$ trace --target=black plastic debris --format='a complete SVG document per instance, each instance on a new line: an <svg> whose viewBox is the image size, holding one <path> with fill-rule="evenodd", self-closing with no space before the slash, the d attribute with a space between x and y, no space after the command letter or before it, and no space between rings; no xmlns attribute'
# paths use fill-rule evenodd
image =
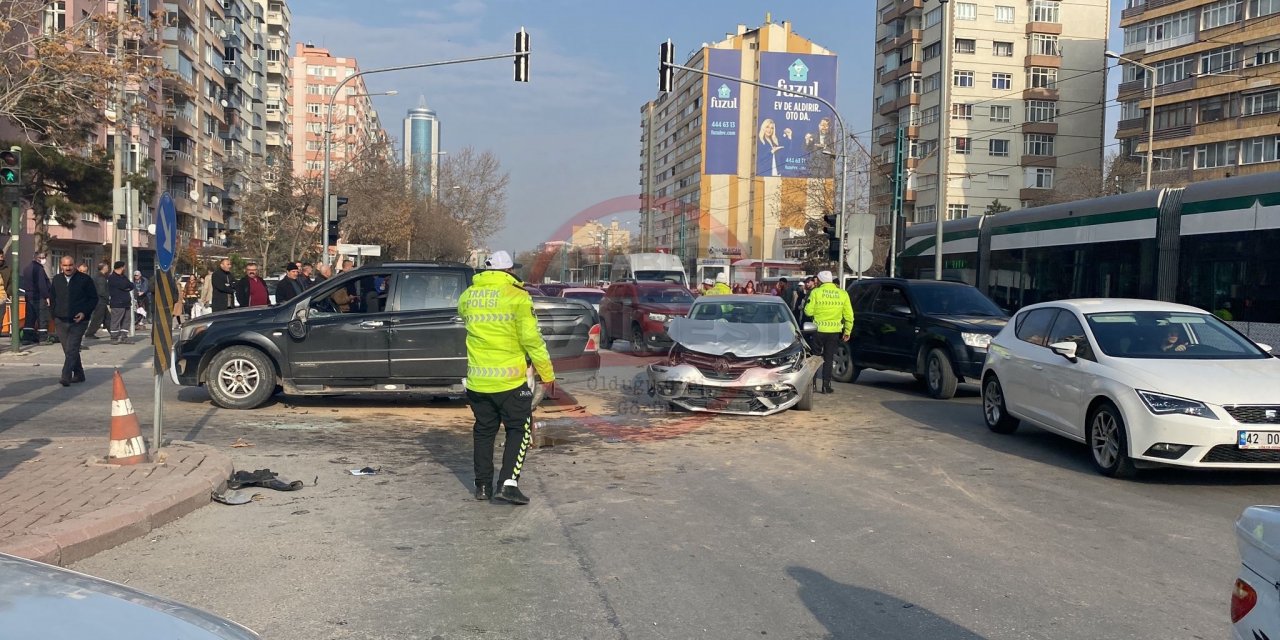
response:
<svg viewBox="0 0 1280 640"><path fill-rule="evenodd" d="M304 481L289 481L285 479L279 478L279 474L268 469L261 469L250 472L246 471L236 471L228 481L228 489L238 489L251 486L259 486L279 491L296 491L304 487Z"/></svg>

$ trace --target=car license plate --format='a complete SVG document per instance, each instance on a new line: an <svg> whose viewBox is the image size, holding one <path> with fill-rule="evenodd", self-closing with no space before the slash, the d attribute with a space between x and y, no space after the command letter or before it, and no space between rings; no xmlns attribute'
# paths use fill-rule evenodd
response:
<svg viewBox="0 0 1280 640"><path fill-rule="evenodd" d="M1280 450L1280 432L1274 431L1238 431L1238 449L1271 449Z"/></svg>

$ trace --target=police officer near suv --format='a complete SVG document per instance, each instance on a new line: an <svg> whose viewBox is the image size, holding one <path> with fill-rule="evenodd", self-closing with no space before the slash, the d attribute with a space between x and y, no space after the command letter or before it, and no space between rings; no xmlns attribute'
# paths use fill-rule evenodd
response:
<svg viewBox="0 0 1280 640"><path fill-rule="evenodd" d="M474 276L472 285L460 296L458 310L466 324L468 369L465 385L467 397L475 419L473 430L475 486L475 499L480 500L494 499L493 476L494 443L500 424L506 428L506 438L502 466L498 479L500 486L496 498L517 505L527 504L530 500L518 489L518 482L532 439L533 390L528 386L527 363L531 361L547 393L555 377L550 356L539 329L530 294L524 290L514 272L518 266L507 251L496 251L485 261L485 270Z"/></svg>
<svg viewBox="0 0 1280 640"><path fill-rule="evenodd" d="M822 351L823 362L822 369L823 386L819 393L827 394L834 393L831 383L833 360L840 341L849 342L854 324L854 316L849 295L833 283L834 277L831 271L822 271L818 274L819 286L810 291L804 309L804 314L813 318L817 328L818 343Z"/></svg>

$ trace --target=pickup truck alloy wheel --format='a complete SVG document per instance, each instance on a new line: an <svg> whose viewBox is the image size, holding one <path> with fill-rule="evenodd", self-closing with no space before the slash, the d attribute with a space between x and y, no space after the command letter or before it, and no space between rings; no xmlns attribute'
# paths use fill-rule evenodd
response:
<svg viewBox="0 0 1280 640"><path fill-rule="evenodd" d="M269 359L260 350L244 346L234 346L219 352L212 360L208 377L208 390L213 401L221 407L232 409L251 409L262 405L276 390L276 381L273 367Z"/></svg>
<svg viewBox="0 0 1280 640"><path fill-rule="evenodd" d="M632 333L631 337L632 345L632 352L636 354L646 354L649 350L644 335L643 330L639 324L632 325Z"/></svg>

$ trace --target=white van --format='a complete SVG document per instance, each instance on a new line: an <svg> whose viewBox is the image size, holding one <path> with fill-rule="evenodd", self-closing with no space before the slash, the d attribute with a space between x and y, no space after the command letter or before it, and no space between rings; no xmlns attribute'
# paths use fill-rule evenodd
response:
<svg viewBox="0 0 1280 640"><path fill-rule="evenodd" d="M637 253L620 257L616 259L611 272L611 281L629 280L669 282L689 287L689 282L681 259L674 255L663 253Z"/></svg>

